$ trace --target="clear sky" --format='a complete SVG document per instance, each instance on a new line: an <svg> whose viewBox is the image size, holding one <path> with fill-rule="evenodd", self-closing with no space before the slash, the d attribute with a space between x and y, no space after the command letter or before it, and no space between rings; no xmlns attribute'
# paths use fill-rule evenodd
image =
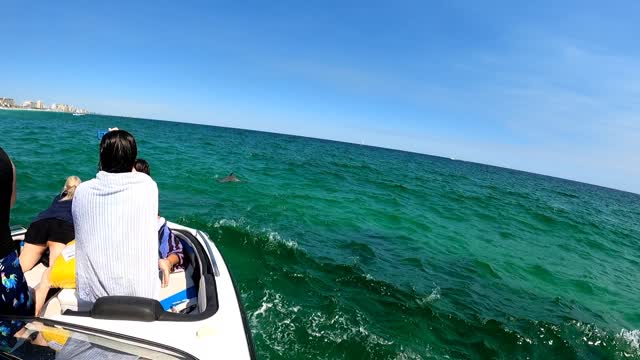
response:
<svg viewBox="0 0 640 360"><path fill-rule="evenodd" d="M262 130L376 145L497 165L577 180L640 193L640 1L365 1L151 1L30 1L6 0L0 3L0 96L74 104L102 113Z"/></svg>

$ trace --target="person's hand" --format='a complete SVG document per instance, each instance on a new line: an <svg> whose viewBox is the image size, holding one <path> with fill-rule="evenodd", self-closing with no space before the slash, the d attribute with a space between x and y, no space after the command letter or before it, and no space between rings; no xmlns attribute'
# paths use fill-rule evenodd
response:
<svg viewBox="0 0 640 360"><path fill-rule="evenodd" d="M108 130L109 132L119 130L119 128L115 127L111 128L108 128Z"/></svg>
<svg viewBox="0 0 640 360"><path fill-rule="evenodd" d="M172 266L171 262L167 259L159 259L158 264L158 266L162 273L162 280L161 287L164 288L168 286L169 284L169 278Z"/></svg>

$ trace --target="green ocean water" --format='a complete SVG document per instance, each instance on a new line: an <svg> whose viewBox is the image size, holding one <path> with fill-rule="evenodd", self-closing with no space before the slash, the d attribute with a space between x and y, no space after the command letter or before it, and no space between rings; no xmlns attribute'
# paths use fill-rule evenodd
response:
<svg viewBox="0 0 640 360"><path fill-rule="evenodd" d="M91 115L80 117L63 114L0 110L1 146L12 156L18 170L18 202L12 214L12 223L25 225L48 204L70 174L87 180L96 174L98 147L97 130L117 126L133 133L138 141L139 156L148 160L160 190L161 216L208 233L222 252L238 283L260 359L442 359L584 359L640 358L640 195L517 171L423 155L306 138L178 123ZM233 170L243 182L221 184L216 181Z"/></svg>

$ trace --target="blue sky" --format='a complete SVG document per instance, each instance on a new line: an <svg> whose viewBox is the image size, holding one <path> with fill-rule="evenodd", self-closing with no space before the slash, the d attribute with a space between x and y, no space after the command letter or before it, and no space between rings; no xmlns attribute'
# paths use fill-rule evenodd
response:
<svg viewBox="0 0 640 360"><path fill-rule="evenodd" d="M640 1L549 1L531 2L495 1L285 1L271 2L115 1L103 2L69 1L50 2L6 0L0 6L0 33L4 34L0 54L0 96L77 104L102 113L263 130L376 145L497 165L577 180L640 193L640 47L636 38L640 31Z"/></svg>

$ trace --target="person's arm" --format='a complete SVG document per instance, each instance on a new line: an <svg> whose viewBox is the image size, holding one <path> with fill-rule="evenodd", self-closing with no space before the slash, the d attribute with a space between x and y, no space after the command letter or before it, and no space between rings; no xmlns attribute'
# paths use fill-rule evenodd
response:
<svg viewBox="0 0 640 360"><path fill-rule="evenodd" d="M175 237L165 222L162 231L166 236L159 241L166 241L166 245L169 251L165 258L159 259L158 264L159 268L162 272L162 287L168 286L169 282L169 276L174 267L183 263L183 250L182 245L178 238Z"/></svg>
<svg viewBox="0 0 640 360"><path fill-rule="evenodd" d="M161 287L167 287L169 284L169 279L172 268L171 262L168 256L167 258L161 259L158 260L158 267L162 274L162 276Z"/></svg>
<svg viewBox="0 0 640 360"><path fill-rule="evenodd" d="M172 269L181 263L181 261L178 255L174 253L167 255L166 261L167 260L168 260Z"/></svg>
<svg viewBox="0 0 640 360"><path fill-rule="evenodd" d="M172 266L173 267L183 264L183 248L182 244L179 239L175 236L167 226L167 231L169 231L169 238L170 250L167 258L171 260Z"/></svg>
<svg viewBox="0 0 640 360"><path fill-rule="evenodd" d="M170 261L172 268L178 265L182 265L183 261L183 249L182 244L179 239L173 234L171 230L165 221L162 227L161 233L163 234L162 239L160 239L160 247L163 247L167 249L167 254L165 258Z"/></svg>
<svg viewBox="0 0 640 360"><path fill-rule="evenodd" d="M16 169L14 163L10 160L11 162L13 174L13 182L12 186L13 186L12 190L11 203L11 207L13 207L16 201L17 196L16 185Z"/></svg>

